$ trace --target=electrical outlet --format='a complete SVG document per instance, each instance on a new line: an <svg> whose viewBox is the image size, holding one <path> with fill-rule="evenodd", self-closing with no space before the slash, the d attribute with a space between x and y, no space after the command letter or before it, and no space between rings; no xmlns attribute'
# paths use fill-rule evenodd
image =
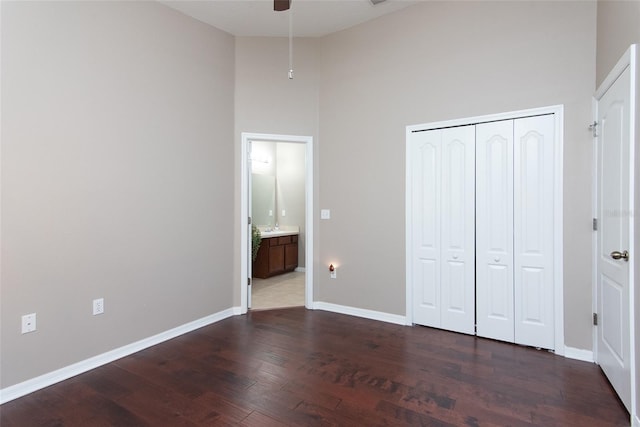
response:
<svg viewBox="0 0 640 427"><path fill-rule="evenodd" d="M36 330L36 313L30 313L32 314L23 315L22 318L22 334L32 332Z"/></svg>
<svg viewBox="0 0 640 427"><path fill-rule="evenodd" d="M98 299L94 299L93 302L93 315L97 315L105 313L104 312L104 301L103 297Z"/></svg>
<svg viewBox="0 0 640 427"><path fill-rule="evenodd" d="M333 271L330 271L330 278L332 279L336 279L337 277L337 269L338 268L334 267Z"/></svg>

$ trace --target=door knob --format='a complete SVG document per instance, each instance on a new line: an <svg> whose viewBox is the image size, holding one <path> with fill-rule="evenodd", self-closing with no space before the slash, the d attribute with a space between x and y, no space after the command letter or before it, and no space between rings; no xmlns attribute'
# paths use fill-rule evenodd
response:
<svg viewBox="0 0 640 427"><path fill-rule="evenodd" d="M619 251L615 251L611 252L610 256L614 259L616 260L623 259L628 262L629 258L629 252L626 250L625 250L621 252Z"/></svg>

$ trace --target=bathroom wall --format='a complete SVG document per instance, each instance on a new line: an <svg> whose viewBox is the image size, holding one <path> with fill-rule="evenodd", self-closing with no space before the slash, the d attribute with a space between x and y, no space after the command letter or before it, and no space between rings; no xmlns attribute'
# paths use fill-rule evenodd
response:
<svg viewBox="0 0 640 427"><path fill-rule="evenodd" d="M279 142L277 146L277 199L278 221L281 226L299 226L300 230L298 246L298 265L301 269L305 267L305 248L306 238L305 215L306 210L305 201L305 145L298 143L285 143ZM286 216L282 215L284 209Z"/></svg>
<svg viewBox="0 0 640 427"><path fill-rule="evenodd" d="M277 143L268 141L254 141L251 145L251 170L252 184L251 195L252 201L251 210L252 224L258 227L274 227L277 222L276 195L276 186L277 158L276 151Z"/></svg>

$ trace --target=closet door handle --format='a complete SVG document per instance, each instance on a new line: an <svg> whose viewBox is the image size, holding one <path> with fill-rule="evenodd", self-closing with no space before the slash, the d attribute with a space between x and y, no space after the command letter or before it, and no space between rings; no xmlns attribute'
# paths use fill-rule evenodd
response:
<svg viewBox="0 0 640 427"><path fill-rule="evenodd" d="M610 256L614 259L616 260L623 259L628 262L629 258L629 252L626 250L625 250L621 252L619 251L615 251L611 252Z"/></svg>

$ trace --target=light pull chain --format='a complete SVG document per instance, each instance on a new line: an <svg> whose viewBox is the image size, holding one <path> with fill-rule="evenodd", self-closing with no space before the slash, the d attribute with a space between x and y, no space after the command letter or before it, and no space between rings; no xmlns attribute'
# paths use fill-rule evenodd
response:
<svg viewBox="0 0 640 427"><path fill-rule="evenodd" d="M293 79L293 36L292 15L293 13L291 7L288 12L289 16L289 66L288 77L289 79Z"/></svg>

